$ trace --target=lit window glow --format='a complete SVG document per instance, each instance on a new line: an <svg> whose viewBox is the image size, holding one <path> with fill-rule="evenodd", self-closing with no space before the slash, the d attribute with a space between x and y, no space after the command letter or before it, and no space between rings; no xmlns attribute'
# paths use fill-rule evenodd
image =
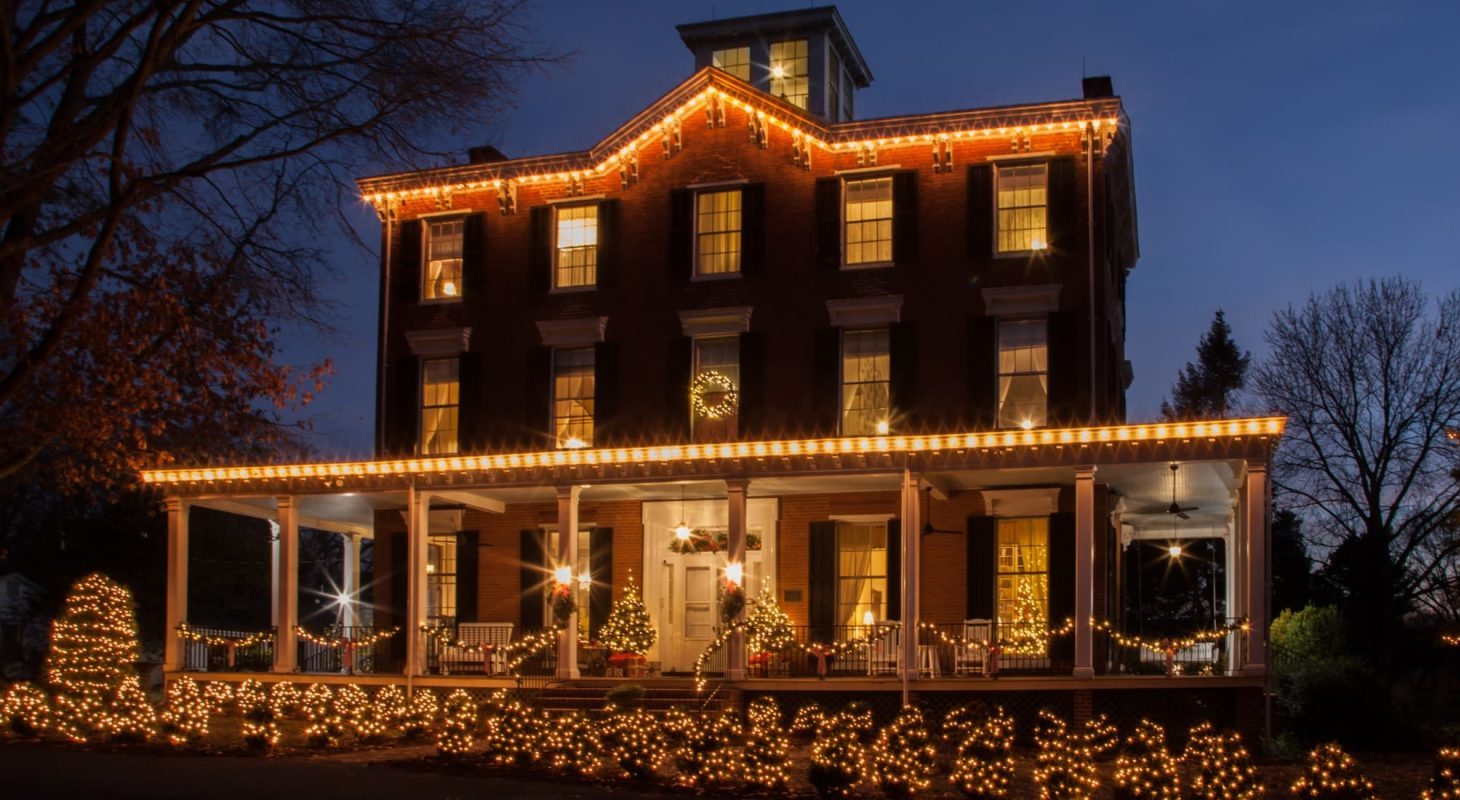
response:
<svg viewBox="0 0 1460 800"><path fill-rule="evenodd" d="M428 300L456 298L460 293L463 258L464 220L459 218L440 221L429 221L426 227L426 255L424 276L423 297Z"/></svg>
<svg viewBox="0 0 1460 800"><path fill-rule="evenodd" d="M458 448L459 382L459 363L456 358L427 360L422 363L419 453L426 455L456 453Z"/></svg>
<svg viewBox="0 0 1460 800"><path fill-rule="evenodd" d="M887 263L893 261L893 213L892 178L889 176L862 180L849 180L845 184L845 264L856 265Z"/></svg>
<svg viewBox="0 0 1460 800"><path fill-rule="evenodd" d="M748 47L738 47L712 51L712 65L746 82L750 82L750 60Z"/></svg>
<svg viewBox="0 0 1460 800"><path fill-rule="evenodd" d="M806 109L809 101L808 42L804 39L772 43L769 49L771 67L771 76L770 93L802 109Z"/></svg>
<svg viewBox="0 0 1460 800"><path fill-rule="evenodd" d="M596 205L565 206L556 209L556 226L554 288L588 287L596 284L596 274L598 243L598 209Z"/></svg>
<svg viewBox="0 0 1460 800"><path fill-rule="evenodd" d="M842 432L848 435L863 436L875 433L884 434L890 410L890 370L889 337L887 328L846 330L842 336Z"/></svg>
<svg viewBox="0 0 1460 800"><path fill-rule="evenodd" d="M997 172L997 200L998 252L1005 253L1046 250L1048 246L1047 217L1047 164L1000 166Z"/></svg>

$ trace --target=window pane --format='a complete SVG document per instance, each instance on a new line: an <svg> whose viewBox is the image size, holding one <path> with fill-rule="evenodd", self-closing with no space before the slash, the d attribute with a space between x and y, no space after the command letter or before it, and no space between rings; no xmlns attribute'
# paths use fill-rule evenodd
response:
<svg viewBox="0 0 1460 800"><path fill-rule="evenodd" d="M887 573L886 523L842 523L837 526L838 572L838 623L842 625L864 625L870 612L873 622L885 621L886 617Z"/></svg>
<svg viewBox="0 0 1460 800"><path fill-rule="evenodd" d="M997 227L999 252L1012 252L1042 250L1048 247L1046 220L1047 196L1047 164L999 167L997 173Z"/></svg>
<svg viewBox="0 0 1460 800"><path fill-rule="evenodd" d="M892 261L892 177L873 178L845 182L845 220L846 264L886 263Z"/></svg>
<svg viewBox="0 0 1460 800"><path fill-rule="evenodd" d="M1048 517L1031 518L1002 518L997 521L997 619L999 639L1010 643L1005 650L1015 655L1047 656L1048 604Z"/></svg>
<svg viewBox="0 0 1460 800"><path fill-rule="evenodd" d="M847 435L873 435L885 432L890 413L890 364L888 332L884 327L878 329L850 330L843 332L842 383L842 434Z"/></svg>
<svg viewBox="0 0 1460 800"><path fill-rule="evenodd" d="M1043 320L1001 320L998 325L999 352L998 359L999 425L1003 427L1037 427L1047 424L1048 383L1047 323Z"/></svg>
<svg viewBox="0 0 1460 800"><path fill-rule="evenodd" d="M743 81L750 82L750 60L748 47L740 47L712 51L712 65L727 72Z"/></svg>
<svg viewBox="0 0 1460 800"><path fill-rule="evenodd" d="M451 220L430 222L426 226L427 235L423 293L424 299L440 299L460 296L463 245L464 219Z"/></svg>
<svg viewBox="0 0 1460 800"><path fill-rule="evenodd" d="M459 361L455 358L426 360L422 364L420 431L419 451L424 454L456 453L458 445Z"/></svg>
<svg viewBox="0 0 1460 800"><path fill-rule="evenodd" d="M771 94L803 109L807 108L809 96L809 75L808 44L806 39L772 43L769 50L771 75L770 88Z"/></svg>
<svg viewBox="0 0 1460 800"><path fill-rule="evenodd" d="M595 382L593 352L592 347L554 350L553 410L555 438L557 447L581 447L592 444Z"/></svg>
<svg viewBox="0 0 1460 800"><path fill-rule="evenodd" d="M598 209L596 205L560 207L556 208L556 254L555 287L560 288L591 286L596 283L596 267L598 236Z"/></svg>
<svg viewBox="0 0 1460 800"><path fill-rule="evenodd" d="M696 270L699 275L735 273L740 271L742 216L742 192L737 189L728 191L702 192L697 197L697 218L696 222L697 244Z"/></svg>
<svg viewBox="0 0 1460 800"><path fill-rule="evenodd" d="M735 438L738 428L740 372L739 361L739 336L698 337L694 341L694 379L691 389L690 406L695 437L702 441L722 441ZM737 394L732 399L725 390L726 385Z"/></svg>

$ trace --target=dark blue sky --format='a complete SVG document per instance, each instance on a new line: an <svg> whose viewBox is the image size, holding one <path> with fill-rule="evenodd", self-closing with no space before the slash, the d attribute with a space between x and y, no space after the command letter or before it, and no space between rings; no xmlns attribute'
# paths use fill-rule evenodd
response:
<svg viewBox="0 0 1460 800"><path fill-rule="evenodd" d="M1081 72L1111 74L1133 124L1142 257L1129 282L1127 351L1136 375L1129 394L1131 419L1150 419L1216 308L1225 308L1240 344L1262 355L1262 331L1273 310L1338 282L1403 272L1436 292L1460 286L1460 148L1453 143L1460 130L1460 3L1229 3L1147 2L1056 4L983 2L900 3L854 0L837 4L877 80L857 98L859 118L1077 97ZM690 74L693 63L673 28L677 23L803 7L802 3L543 0L533 14L534 36L547 46L575 54L562 68L522 80L518 107L501 130L460 131L458 150L488 141L513 156L584 149ZM338 338L299 336L286 340L286 357L299 362L331 356L338 372L309 410L322 456L365 457L372 447L377 257L342 244L336 250L340 280L329 292L338 304ZM375 216L363 207L354 215L366 241L377 241Z"/></svg>

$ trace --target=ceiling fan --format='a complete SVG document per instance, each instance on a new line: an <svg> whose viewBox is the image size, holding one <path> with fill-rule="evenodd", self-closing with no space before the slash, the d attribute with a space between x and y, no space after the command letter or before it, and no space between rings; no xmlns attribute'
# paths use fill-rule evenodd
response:
<svg viewBox="0 0 1460 800"><path fill-rule="evenodd" d="M1199 510L1196 506L1184 507L1179 504L1176 499L1176 478L1179 465L1175 463L1171 463L1169 467L1171 471L1171 486L1172 502L1166 509L1167 514L1174 515L1178 518L1184 520L1189 520L1190 518L1187 512Z"/></svg>

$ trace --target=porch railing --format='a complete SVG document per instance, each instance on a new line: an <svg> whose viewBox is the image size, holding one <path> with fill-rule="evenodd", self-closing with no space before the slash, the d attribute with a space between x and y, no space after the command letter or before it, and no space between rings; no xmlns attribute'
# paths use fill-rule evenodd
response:
<svg viewBox="0 0 1460 800"><path fill-rule="evenodd" d="M747 646L747 676L753 678L798 677L864 677L897 674L900 661L897 635L885 636L864 647L859 647L835 654L817 655L816 645L831 645L866 638L871 629L865 625L810 626L806 625L793 625L790 630L797 645L778 652L755 652ZM723 671L723 658L718 668Z"/></svg>
<svg viewBox="0 0 1460 800"><path fill-rule="evenodd" d="M1111 631L1095 630L1094 641L1097 671L1112 675L1216 676L1234 674L1240 667L1244 636L1240 630L1231 630L1218 637L1192 637L1186 634L1176 634L1168 638L1146 636L1135 642ZM1224 621L1227 627L1241 623L1237 618Z"/></svg>
<svg viewBox="0 0 1460 800"><path fill-rule="evenodd" d="M393 628L373 626L327 626L320 629L296 627L298 667L300 672L311 673L378 674L402 672L403 665L394 654L396 650L392 639L402 635Z"/></svg>
<svg viewBox="0 0 1460 800"><path fill-rule="evenodd" d="M1036 625L996 625L990 621L925 624L920 631L918 672L924 677L978 677L1067 675L1073 673L1073 640L1070 634L1059 632L1051 636L1047 627Z"/></svg>
<svg viewBox="0 0 1460 800"><path fill-rule="evenodd" d="M184 655L184 669L192 671L221 672L229 671L248 672L262 672L271 670L273 663L275 628L253 629L182 625L176 633L182 640Z"/></svg>
<svg viewBox="0 0 1460 800"><path fill-rule="evenodd" d="M526 640L538 641L543 633L541 629L524 631L517 628L504 626L498 631L473 630L470 641L464 641L462 628L453 620L442 618L432 627L433 635L423 635L427 673L434 675L481 675L519 678L524 685L541 679L550 680L556 673L557 645L555 640L530 653L514 652L514 647Z"/></svg>

